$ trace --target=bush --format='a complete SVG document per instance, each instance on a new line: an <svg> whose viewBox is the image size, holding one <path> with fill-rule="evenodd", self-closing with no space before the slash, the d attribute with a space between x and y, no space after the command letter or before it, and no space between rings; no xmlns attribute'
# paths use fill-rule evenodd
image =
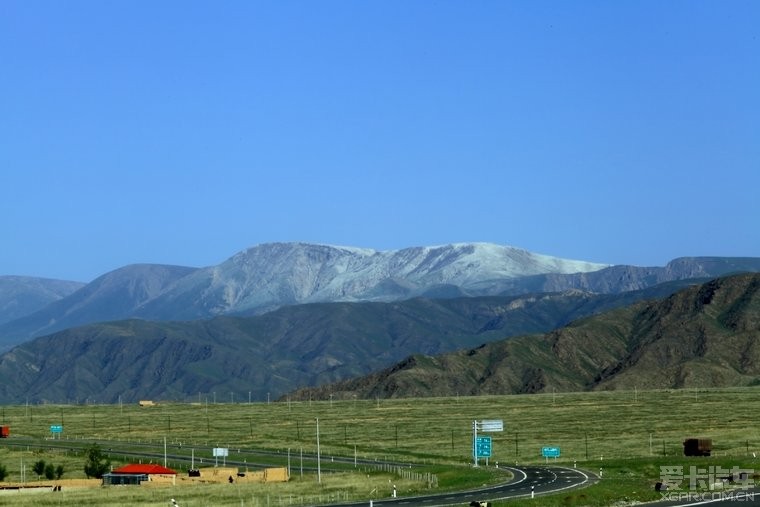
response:
<svg viewBox="0 0 760 507"><path fill-rule="evenodd" d="M55 478L57 479L61 479L64 473L64 469L63 465L58 465L55 470Z"/></svg>
<svg viewBox="0 0 760 507"><path fill-rule="evenodd" d="M55 476L55 468L53 464L47 464L44 469L44 475L48 480L52 480Z"/></svg>
<svg viewBox="0 0 760 507"><path fill-rule="evenodd" d="M8 475L7 469L4 465L0 465L0 481L4 481L5 479Z"/></svg>

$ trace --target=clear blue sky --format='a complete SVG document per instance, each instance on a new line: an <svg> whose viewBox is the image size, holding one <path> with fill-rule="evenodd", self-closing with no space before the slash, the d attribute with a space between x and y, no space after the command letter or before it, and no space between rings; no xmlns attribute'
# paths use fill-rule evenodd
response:
<svg viewBox="0 0 760 507"><path fill-rule="evenodd" d="M473 241L493 242L572 259L641 265L663 265L673 257L699 255L760 256L760 1L413 1L114 1L2 0L0 10L0 273L88 281L114 268L141 262L201 266L216 264L248 246L275 241L302 241L385 249Z"/></svg>

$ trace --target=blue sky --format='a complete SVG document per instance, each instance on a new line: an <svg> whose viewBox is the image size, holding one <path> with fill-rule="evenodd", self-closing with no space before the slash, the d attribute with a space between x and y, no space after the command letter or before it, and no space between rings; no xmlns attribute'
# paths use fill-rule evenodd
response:
<svg viewBox="0 0 760 507"><path fill-rule="evenodd" d="M142 262L200 266L216 264L248 246L275 241L302 241L385 249L475 241L512 245L548 255L616 264L663 265L674 257L698 255L760 256L760 2L752 1L310 1L72 1L3 0L0 6L0 273L88 281L119 266Z"/></svg>

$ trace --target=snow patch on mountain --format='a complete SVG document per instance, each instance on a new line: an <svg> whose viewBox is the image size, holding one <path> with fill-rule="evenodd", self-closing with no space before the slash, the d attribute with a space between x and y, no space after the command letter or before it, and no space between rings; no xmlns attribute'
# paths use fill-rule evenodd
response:
<svg viewBox="0 0 760 507"><path fill-rule="evenodd" d="M287 304L329 301L390 300L403 296L410 297L437 286L448 285L483 293L484 282L547 273L561 274L596 271L608 265L570 260L532 253L522 249L486 243L464 243L386 251L319 244L293 243L270 243L256 246L241 252L219 265L207 268L190 276L196 280L182 282L187 288L203 286L195 302L214 315L258 308L271 308Z"/></svg>

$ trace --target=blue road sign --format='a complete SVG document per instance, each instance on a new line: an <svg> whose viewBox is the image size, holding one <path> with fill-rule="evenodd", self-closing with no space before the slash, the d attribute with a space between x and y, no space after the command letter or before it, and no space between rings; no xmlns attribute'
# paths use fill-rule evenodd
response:
<svg viewBox="0 0 760 507"><path fill-rule="evenodd" d="M50 428L50 432L53 433L62 433L63 429L63 426L61 425L51 425Z"/></svg>
<svg viewBox="0 0 760 507"><path fill-rule="evenodd" d="M477 457L491 457L492 444L492 440L490 436L478 436L476 439L476 449L475 449Z"/></svg>
<svg viewBox="0 0 760 507"><path fill-rule="evenodd" d="M542 456L546 458L552 457L555 458L560 457L560 448L558 447L542 447Z"/></svg>

